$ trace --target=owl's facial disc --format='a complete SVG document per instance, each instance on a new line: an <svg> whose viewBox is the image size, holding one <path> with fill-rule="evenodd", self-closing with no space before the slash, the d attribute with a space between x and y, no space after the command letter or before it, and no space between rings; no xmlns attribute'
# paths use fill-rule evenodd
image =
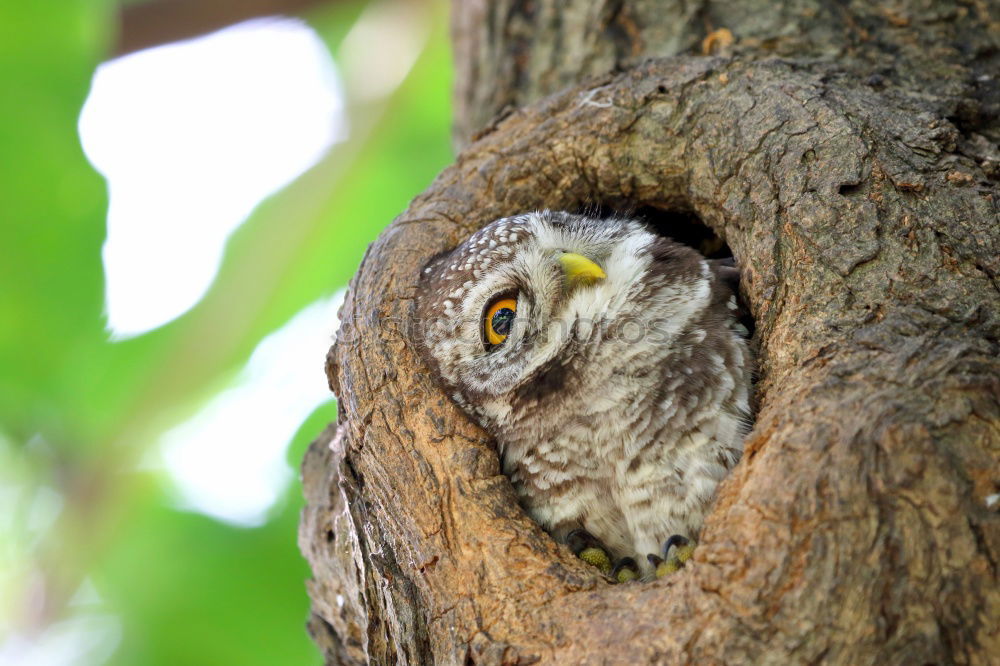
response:
<svg viewBox="0 0 1000 666"><path fill-rule="evenodd" d="M608 222L562 213L542 211L494 221L424 268L424 292L418 301L422 348L453 397L466 406L476 405L479 415L499 423L520 388L537 381L551 365L569 369L588 365L596 357L615 359L619 352L603 339L623 320L639 319L645 322L647 293L665 288L673 273L666 271L650 274L655 236L638 222ZM657 311L659 319L671 319Z"/></svg>

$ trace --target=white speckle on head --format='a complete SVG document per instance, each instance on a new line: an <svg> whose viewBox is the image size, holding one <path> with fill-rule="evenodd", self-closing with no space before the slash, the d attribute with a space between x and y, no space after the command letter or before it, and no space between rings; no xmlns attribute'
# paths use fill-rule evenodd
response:
<svg viewBox="0 0 1000 666"><path fill-rule="evenodd" d="M1000 502L1000 493L996 493L986 496L985 500L985 504L987 508L991 509Z"/></svg>

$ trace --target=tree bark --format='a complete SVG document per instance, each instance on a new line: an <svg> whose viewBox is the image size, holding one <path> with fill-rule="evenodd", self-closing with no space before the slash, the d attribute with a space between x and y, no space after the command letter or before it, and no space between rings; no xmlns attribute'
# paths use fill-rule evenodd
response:
<svg viewBox="0 0 1000 666"><path fill-rule="evenodd" d="M197 37L249 19L282 15L299 14L324 0L144 0L140 2L127 3L119 10L119 28L113 55L118 56L176 41Z"/></svg>
<svg viewBox="0 0 1000 666"><path fill-rule="evenodd" d="M341 417L310 449L302 465L306 499L299 544L313 567L311 628L329 663L937 663L986 664L1000 661L1000 228L998 221L997 83L1000 34L992 3L902 1L873 10L858 3L798 2L776 9L753 2L700 2L480 0L455 4L457 140L466 150L372 245L351 285L327 368ZM490 442L433 384L408 341L408 328L419 272L427 260L493 219L537 208L571 209L596 205L649 208L697 217L728 243L743 269L742 289L757 322L759 413L742 461L723 484L691 563L679 573L652 583L612 585L553 541L521 511Z"/></svg>

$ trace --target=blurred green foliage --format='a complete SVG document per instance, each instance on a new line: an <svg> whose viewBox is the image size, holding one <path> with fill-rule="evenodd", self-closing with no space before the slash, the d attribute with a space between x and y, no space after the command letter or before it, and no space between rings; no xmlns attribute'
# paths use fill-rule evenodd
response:
<svg viewBox="0 0 1000 666"><path fill-rule="evenodd" d="M42 427L65 440L72 436L77 417L86 412L87 395L81 395L73 378L88 370L95 355L107 356L101 317L103 284L100 251L104 231L105 189L101 177L91 169L82 153L76 131L76 121L100 53L104 50L113 9L108 2L65 2L58 11L39 3L3 3L0 7L0 78L4 83L5 103L0 105L0 209L3 220L0 229L0 369L0 422L22 441Z"/></svg>
<svg viewBox="0 0 1000 666"><path fill-rule="evenodd" d="M55 491L64 499L53 522L41 526L11 517L0 525L0 647L12 631L31 634L73 613L67 602L86 579L92 582L106 609L122 620L123 638L111 661L123 664L231 664L319 663L319 656L304 631L308 605L303 582L309 572L296 547L296 525L302 502L299 486L292 486L265 526L237 529L172 507L169 487L158 472L140 465L165 429L190 416L233 379L259 341L306 306L346 285L371 240L450 159L449 61L446 8L442 2L427 4L433 32L417 64L393 95L377 103L347 103L351 135L308 173L262 204L230 239L222 268L207 296L189 312L155 331L121 342L110 342L104 327L101 249L105 233L106 187L81 152L76 123L94 69L110 50L118 7L104 0L64 0L58 3L5 3L0 6L0 71L7 101L0 106L0 418L0 497L9 499L10 516L28 516L41 493ZM334 53L366 3L338 2L320 6L306 17ZM289 450L289 464L296 467L308 442L336 414L333 401L318 409L300 429ZM40 611L25 599L38 591L24 581L39 574L44 582L44 606Z"/></svg>

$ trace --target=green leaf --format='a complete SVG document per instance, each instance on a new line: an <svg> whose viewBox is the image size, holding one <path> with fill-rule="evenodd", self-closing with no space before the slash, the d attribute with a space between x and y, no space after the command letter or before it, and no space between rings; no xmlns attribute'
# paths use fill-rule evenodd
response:
<svg viewBox="0 0 1000 666"><path fill-rule="evenodd" d="M0 145L4 156L0 163L0 285L0 421L21 441L37 430L57 431L69 437L74 425L70 415L84 398L78 392L81 373L89 372L106 350L101 314L103 284L99 250L104 237L106 200L104 184L84 158L76 132L77 116L88 89L91 74L105 49L107 29L111 24L110 3L81 1L56 3L5 3L0 6L0 78L4 83L5 102L0 107Z"/></svg>

